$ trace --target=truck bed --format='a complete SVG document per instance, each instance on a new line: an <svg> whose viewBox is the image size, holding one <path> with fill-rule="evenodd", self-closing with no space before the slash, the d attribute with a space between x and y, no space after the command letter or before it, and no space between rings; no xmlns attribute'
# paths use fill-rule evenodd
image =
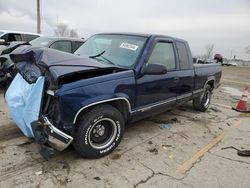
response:
<svg viewBox="0 0 250 188"><path fill-rule="evenodd" d="M221 73L222 69L221 64L217 63L213 63L211 64L194 64L195 79L195 83L194 87L195 89L199 89L203 87L208 80L214 79L215 81L215 83L219 83L219 81L221 77ZM217 87L216 85L215 87Z"/></svg>

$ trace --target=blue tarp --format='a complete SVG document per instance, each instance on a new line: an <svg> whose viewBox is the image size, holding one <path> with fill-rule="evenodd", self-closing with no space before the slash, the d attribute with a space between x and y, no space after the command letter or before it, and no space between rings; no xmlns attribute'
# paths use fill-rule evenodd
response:
<svg viewBox="0 0 250 188"><path fill-rule="evenodd" d="M10 114L13 119L24 134L28 137L34 137L31 126L31 122L38 120L39 115L41 107L41 103L43 92L44 87L45 79L42 75L37 79L35 83L31 84L30 84L24 80L22 76L18 73L15 77L8 89L5 96L6 101L8 105Z"/></svg>

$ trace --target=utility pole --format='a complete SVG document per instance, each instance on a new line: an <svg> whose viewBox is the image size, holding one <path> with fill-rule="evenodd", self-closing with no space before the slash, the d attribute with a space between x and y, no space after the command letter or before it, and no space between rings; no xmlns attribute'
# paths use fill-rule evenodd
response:
<svg viewBox="0 0 250 188"><path fill-rule="evenodd" d="M41 33L41 22L40 9L40 0L37 0L37 33Z"/></svg>
<svg viewBox="0 0 250 188"><path fill-rule="evenodd" d="M230 60L232 60L233 50L231 50L230 53Z"/></svg>

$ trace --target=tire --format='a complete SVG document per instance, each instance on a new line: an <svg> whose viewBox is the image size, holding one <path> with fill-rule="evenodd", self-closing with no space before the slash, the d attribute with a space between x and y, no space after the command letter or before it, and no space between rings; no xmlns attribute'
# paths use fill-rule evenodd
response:
<svg viewBox="0 0 250 188"><path fill-rule="evenodd" d="M93 108L82 115L76 125L76 130L74 136L74 140L73 145L75 149L82 157L87 158L98 158L103 157L107 155L113 151L119 144L123 136L125 127L124 119L121 113L117 109L110 105L100 105Z"/></svg>
<svg viewBox="0 0 250 188"><path fill-rule="evenodd" d="M212 89L210 85L206 85L205 88L205 90L203 94L194 99L193 100L193 105L194 109L198 110L202 112L205 112L209 107L211 99L212 93Z"/></svg>

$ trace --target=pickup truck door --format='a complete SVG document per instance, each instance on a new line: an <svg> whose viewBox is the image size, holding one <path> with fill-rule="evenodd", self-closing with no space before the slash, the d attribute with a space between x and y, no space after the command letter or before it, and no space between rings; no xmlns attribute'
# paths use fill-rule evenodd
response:
<svg viewBox="0 0 250 188"><path fill-rule="evenodd" d="M166 105L170 106L175 105L176 101L176 93L175 88L177 83L176 82L175 77L177 69L176 56L176 50L173 41L165 39L160 38L155 40L153 46L150 51L148 59L143 66L147 66L149 64L161 64L167 67L167 72L164 74L155 74L153 75L149 74L145 74L141 77L137 79L137 88L136 93L137 91L136 97L137 95L136 104L136 112L141 112L148 111L160 108L164 108L166 111Z"/></svg>
<svg viewBox="0 0 250 188"><path fill-rule="evenodd" d="M177 99L177 103L188 101L192 96L192 94L194 87L194 71L190 49L187 43L180 41L176 41L176 45L178 57L179 71L176 72L176 78L177 86L176 84Z"/></svg>

